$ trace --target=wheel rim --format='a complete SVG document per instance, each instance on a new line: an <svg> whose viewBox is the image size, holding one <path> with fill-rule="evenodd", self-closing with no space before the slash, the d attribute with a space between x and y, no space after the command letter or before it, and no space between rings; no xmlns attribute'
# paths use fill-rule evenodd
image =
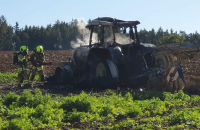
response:
<svg viewBox="0 0 200 130"><path fill-rule="evenodd" d="M101 61L97 66L96 71L96 77L100 77L107 76L107 74L105 66Z"/></svg>

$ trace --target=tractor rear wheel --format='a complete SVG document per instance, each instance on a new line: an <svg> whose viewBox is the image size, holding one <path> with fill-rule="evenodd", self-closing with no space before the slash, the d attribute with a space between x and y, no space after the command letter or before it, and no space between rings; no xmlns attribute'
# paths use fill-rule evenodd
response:
<svg viewBox="0 0 200 130"><path fill-rule="evenodd" d="M61 68L63 67L57 67L55 71L55 75L56 83L60 84L61 83L62 83L61 77L61 73L63 69Z"/></svg>
<svg viewBox="0 0 200 130"><path fill-rule="evenodd" d="M118 73L118 69L116 65L110 60L107 60L103 61L97 61L95 62L91 65L90 66L88 74L89 80L90 81L90 85L95 86L101 87L102 88L107 87L111 87L117 84L119 75Z"/></svg>

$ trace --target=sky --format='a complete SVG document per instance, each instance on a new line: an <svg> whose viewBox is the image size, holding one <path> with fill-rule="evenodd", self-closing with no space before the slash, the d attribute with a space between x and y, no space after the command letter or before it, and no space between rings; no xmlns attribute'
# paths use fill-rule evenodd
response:
<svg viewBox="0 0 200 130"><path fill-rule="evenodd" d="M0 0L0 15L5 17L9 25L14 26L17 21L20 28L24 28L25 25L30 26L41 26L45 27L49 24L54 24L57 20L62 21L69 22L73 19L82 19L86 22L90 19L94 19L98 17L111 17L123 20L127 20L132 21L136 20L140 21L138 28L139 30L144 28L149 31L154 28L157 31L161 26L165 32L166 29L170 30L171 28L175 31L179 32L180 30L184 31L188 34L191 33L200 32L200 0Z"/></svg>

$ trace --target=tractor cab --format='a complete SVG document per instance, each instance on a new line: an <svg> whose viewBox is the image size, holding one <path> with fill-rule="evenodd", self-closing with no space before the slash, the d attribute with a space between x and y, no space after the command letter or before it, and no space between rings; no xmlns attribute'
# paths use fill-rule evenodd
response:
<svg viewBox="0 0 200 130"><path fill-rule="evenodd" d="M141 23L138 21L125 21L113 18L107 17L102 17L100 18L95 19L91 21L89 21L89 22L86 26L90 31L89 47L91 48L92 47L97 44L99 45L96 45L102 47L111 46L121 45L130 44L139 44L139 40L137 30L137 25ZM95 34L96 32L98 39L97 43L93 43L95 42L92 40L94 36L94 32ZM128 33L126 32L129 31Z"/></svg>

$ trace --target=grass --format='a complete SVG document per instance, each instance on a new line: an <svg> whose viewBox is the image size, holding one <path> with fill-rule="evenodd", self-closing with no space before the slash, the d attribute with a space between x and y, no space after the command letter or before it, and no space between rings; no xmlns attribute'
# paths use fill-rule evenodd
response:
<svg viewBox="0 0 200 130"><path fill-rule="evenodd" d="M0 82L15 82L17 78L17 74L15 73L0 73Z"/></svg>
<svg viewBox="0 0 200 130"><path fill-rule="evenodd" d="M68 129L129 129L167 129L171 130L180 129L200 129L200 96L196 95L188 96L181 91L177 94L173 94L166 92L162 93L158 92L134 92L130 89L129 91L117 91L107 90L101 93L87 93L83 92L78 95L70 95L65 97L57 95L53 97L48 94L42 95L42 93L38 88L32 93L26 90L20 95L16 95L15 93L9 93L5 98L1 100L0 111L0 129L37 129L41 128L54 129L59 129L63 128ZM134 99L136 94L138 99Z"/></svg>
<svg viewBox="0 0 200 130"><path fill-rule="evenodd" d="M1 73L0 71L0 83L14 83L18 80L17 79L18 74L16 73ZM35 80L39 80L39 76L37 74L35 77Z"/></svg>

